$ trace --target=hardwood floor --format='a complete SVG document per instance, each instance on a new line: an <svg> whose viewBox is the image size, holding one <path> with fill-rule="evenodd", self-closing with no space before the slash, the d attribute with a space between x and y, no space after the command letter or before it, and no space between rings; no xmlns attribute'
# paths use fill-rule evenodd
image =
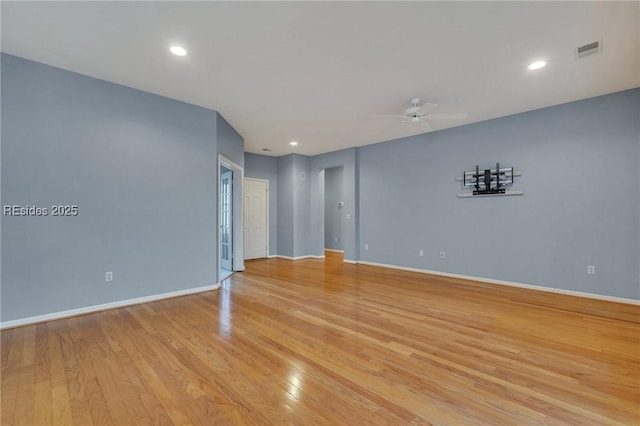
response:
<svg viewBox="0 0 640 426"><path fill-rule="evenodd" d="M220 290L2 331L1 336L1 425L111 425L326 424L448 424L452 425L599 424L640 424L640 307L478 283L361 265L342 264L337 253L327 253L327 260L292 261L275 259L248 262L246 272L234 274Z"/></svg>

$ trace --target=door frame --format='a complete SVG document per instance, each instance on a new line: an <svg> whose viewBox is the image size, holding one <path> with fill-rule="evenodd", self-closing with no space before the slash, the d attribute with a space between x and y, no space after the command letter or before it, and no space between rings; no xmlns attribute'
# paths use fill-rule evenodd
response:
<svg viewBox="0 0 640 426"><path fill-rule="evenodd" d="M221 240L219 248L220 252L220 267L233 272L233 221L233 204L232 200L233 196L233 178L234 172L225 167L224 170L220 170L219 220L220 240ZM226 259L223 259L225 249L221 244L225 244L227 249L226 252L227 254ZM228 234L226 242L222 238L225 234L225 230ZM225 182L228 178L228 187L226 187ZM227 210L223 207L228 202ZM225 264L223 267L223 261ZM225 229L226 222L226 231Z"/></svg>
<svg viewBox="0 0 640 426"><path fill-rule="evenodd" d="M247 177L243 180L247 181L248 180L264 182L266 183L266 192L267 190L266 201L267 205L266 212L266 257L267 259L270 255L270 244L269 246L270 231L269 226L270 228L270 193L269 180L260 178L249 178ZM244 258L244 251L243 256ZM244 187L244 182L243 185ZM243 212L244 214L244 209Z"/></svg>
<svg viewBox="0 0 640 426"><path fill-rule="evenodd" d="M220 201L220 179L222 165L233 172L232 179L232 271L244 271L244 261L243 234L244 230L243 223L243 192L244 170L242 167L220 154L218 155L218 166L216 192L216 203L217 207L216 212L217 255L216 274L219 283L220 280L219 273L221 261L221 253L220 212L221 208Z"/></svg>

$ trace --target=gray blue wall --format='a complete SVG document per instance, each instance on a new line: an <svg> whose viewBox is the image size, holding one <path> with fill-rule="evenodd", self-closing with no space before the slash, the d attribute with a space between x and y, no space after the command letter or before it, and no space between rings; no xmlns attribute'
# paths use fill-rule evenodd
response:
<svg viewBox="0 0 640 426"><path fill-rule="evenodd" d="M277 203L277 241L278 255L290 257L294 257L294 171L293 156L290 155L277 158L277 180L278 184Z"/></svg>
<svg viewBox="0 0 640 426"><path fill-rule="evenodd" d="M310 224L310 164L309 157L295 154L293 154L293 210L294 227L293 229L294 251L294 257L306 256L310 254L309 248L310 244L309 234Z"/></svg>
<svg viewBox="0 0 640 426"><path fill-rule="evenodd" d="M277 158L277 180L278 184L277 199L277 233L278 255L289 257L309 256L310 252L309 248L310 242L309 236L310 224L310 159L306 156L294 154ZM256 174L252 165L247 173Z"/></svg>
<svg viewBox="0 0 640 426"><path fill-rule="evenodd" d="M342 212L343 208L338 205L343 199L344 188L343 171L344 167L335 167L324 170L324 191L325 195L324 206L324 247L328 249L339 250L343 250L342 223Z"/></svg>
<svg viewBox="0 0 640 426"><path fill-rule="evenodd" d="M245 164L245 177L264 179L269 180L269 254L274 256L278 254L277 226L278 220L278 200L277 196L278 192L278 159L274 157L245 153L244 166Z"/></svg>
<svg viewBox="0 0 640 426"><path fill-rule="evenodd" d="M2 321L6 321L213 284L217 283L216 212L217 179L216 112L136 90L2 54L2 205L51 207L60 204L78 205L79 214L74 217L2 217ZM114 271L113 283L105 283L105 271Z"/></svg>
<svg viewBox="0 0 640 426"><path fill-rule="evenodd" d="M240 167L244 167L244 140L236 130L223 118L221 114L216 113L217 132L216 133L217 138L218 154L222 155Z"/></svg>
<svg viewBox="0 0 640 426"><path fill-rule="evenodd" d="M362 147L359 151L361 260L607 295L639 299L640 227L639 165L640 129L640 89L628 91L395 141ZM476 166L489 167L497 162L523 171L513 188L525 190L523 196L464 199L455 198L461 186L453 179ZM587 265L596 265L596 275L586 275ZM439 251L447 253L444 261L439 258ZM417 255L420 249L424 250L424 258Z"/></svg>

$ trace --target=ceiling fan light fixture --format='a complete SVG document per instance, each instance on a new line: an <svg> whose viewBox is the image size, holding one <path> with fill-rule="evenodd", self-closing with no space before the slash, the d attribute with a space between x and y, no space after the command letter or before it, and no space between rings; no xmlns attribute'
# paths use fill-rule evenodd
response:
<svg viewBox="0 0 640 426"><path fill-rule="evenodd" d="M169 49L171 53L177 56L186 56L187 54L187 50L182 47L177 45L173 45Z"/></svg>
<svg viewBox="0 0 640 426"><path fill-rule="evenodd" d="M421 100L418 98L413 98L409 100L411 107L406 109L404 114L393 114L377 115L374 117L388 118L386 117L392 118L403 119L399 124L404 123L420 124L422 126L422 130L427 131L433 130L429 124L429 120L437 120L441 119L452 120L459 120L467 118L467 112L437 113L430 113L439 105L431 103L425 103L420 105Z"/></svg>
<svg viewBox="0 0 640 426"><path fill-rule="evenodd" d="M543 68L545 65L546 67L546 61L536 61L532 63L528 66L529 71L530 70L537 70Z"/></svg>

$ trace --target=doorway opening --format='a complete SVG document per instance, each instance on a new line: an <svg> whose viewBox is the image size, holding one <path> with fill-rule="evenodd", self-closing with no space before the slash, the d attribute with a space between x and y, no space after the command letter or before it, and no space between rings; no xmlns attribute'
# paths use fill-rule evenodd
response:
<svg viewBox="0 0 640 426"><path fill-rule="evenodd" d="M324 248L326 252L344 253L343 228L343 218L342 209L344 205L344 175L344 167L338 167L328 168L324 169Z"/></svg>
<svg viewBox="0 0 640 426"><path fill-rule="evenodd" d="M242 183L243 179L243 168L220 155L218 164L219 174L218 199L218 274L220 282L226 279L235 271L244 271L243 250Z"/></svg>

